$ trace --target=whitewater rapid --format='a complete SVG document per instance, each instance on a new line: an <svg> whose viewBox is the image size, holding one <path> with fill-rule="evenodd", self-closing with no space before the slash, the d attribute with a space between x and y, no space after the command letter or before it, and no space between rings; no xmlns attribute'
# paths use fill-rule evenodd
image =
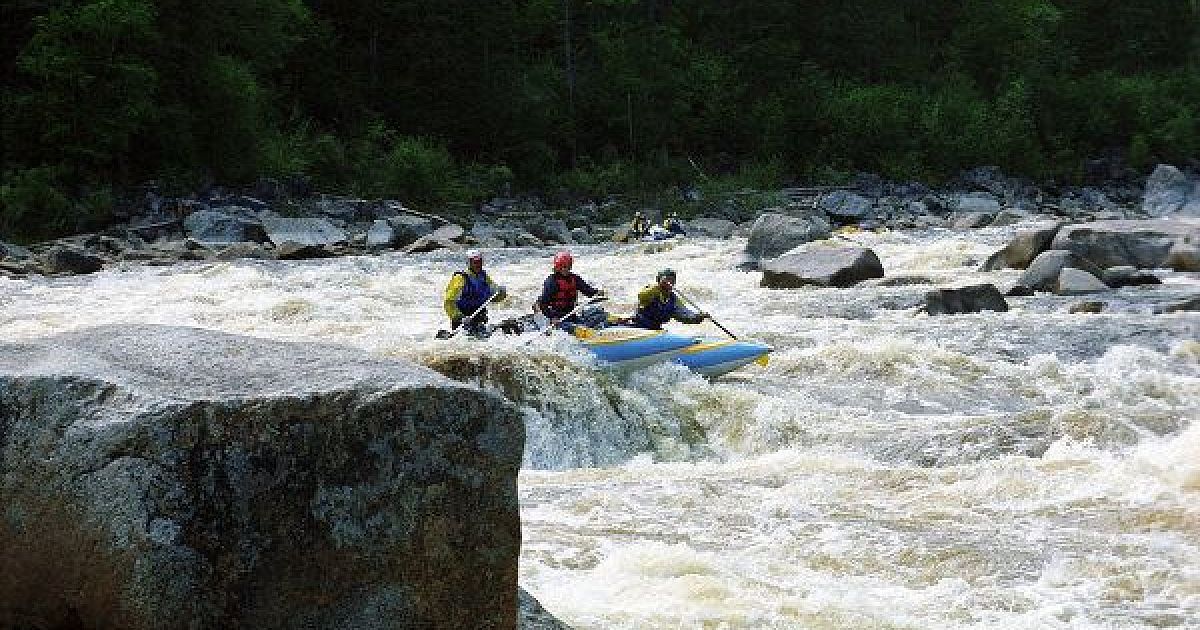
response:
<svg viewBox="0 0 1200 630"><path fill-rule="evenodd" d="M1019 273L973 271L1012 234L1012 227L854 235L879 254L889 278L879 285L842 289L769 290L757 287L759 274L736 271L744 240L575 247L577 273L613 294L613 310L628 313L637 290L662 266L679 270L679 287L736 333L776 347L768 367L750 366L713 383L668 364L626 375L605 371L566 339L434 342L431 334L445 325L440 293L461 255L449 252L292 262L242 261L120 268L73 278L0 280L0 337L19 340L97 324L148 323L194 326L281 340L335 342L375 355L407 358L503 394L521 405L527 426L525 463L520 480L523 528L521 583L558 617L578 628L1200 628L1200 314L1153 315L1151 304L1200 292L1195 275L1165 274L1165 286L1128 288L1100 296L1109 308L1093 316L1066 312L1077 299L1047 296L1013 299L1011 312L933 318L913 313L931 287L993 282L1006 289ZM492 319L525 313L539 289L553 249L484 250L490 272L515 296ZM707 324L690 328L718 338L722 333Z"/></svg>

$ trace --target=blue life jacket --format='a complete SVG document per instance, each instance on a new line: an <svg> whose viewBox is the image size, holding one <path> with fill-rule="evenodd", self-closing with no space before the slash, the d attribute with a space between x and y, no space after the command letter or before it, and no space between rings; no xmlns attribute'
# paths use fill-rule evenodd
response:
<svg viewBox="0 0 1200 630"><path fill-rule="evenodd" d="M660 291L660 298L652 301L646 306L639 306L634 316L634 325L641 328L659 329L674 316L677 308L677 299L673 292L666 294L665 300Z"/></svg>
<svg viewBox="0 0 1200 630"><path fill-rule="evenodd" d="M482 306L493 294L486 271L473 275L460 271L456 273L464 277L464 285L461 293L456 302L456 306L464 316L469 316Z"/></svg>

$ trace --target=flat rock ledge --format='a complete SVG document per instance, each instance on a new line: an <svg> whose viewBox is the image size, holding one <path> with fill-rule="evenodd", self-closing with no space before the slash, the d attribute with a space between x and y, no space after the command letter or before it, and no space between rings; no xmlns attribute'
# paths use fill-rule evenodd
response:
<svg viewBox="0 0 1200 630"><path fill-rule="evenodd" d="M517 565L521 537L516 482L525 432L514 407L501 398L406 362L372 359L345 347L274 342L196 329L153 326L106 326L0 346L0 628L168 629L281 628L362 629L407 628L515 628L518 617Z"/></svg>

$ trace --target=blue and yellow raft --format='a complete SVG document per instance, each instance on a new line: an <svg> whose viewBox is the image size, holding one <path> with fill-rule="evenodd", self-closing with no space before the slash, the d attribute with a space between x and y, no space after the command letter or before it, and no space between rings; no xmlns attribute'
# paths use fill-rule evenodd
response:
<svg viewBox="0 0 1200 630"><path fill-rule="evenodd" d="M574 332L581 344L601 361L620 368L635 369L661 362L671 360L705 376L716 377L752 363L765 365L772 348L762 343L729 339L715 340L663 331L617 326L600 329L577 327Z"/></svg>

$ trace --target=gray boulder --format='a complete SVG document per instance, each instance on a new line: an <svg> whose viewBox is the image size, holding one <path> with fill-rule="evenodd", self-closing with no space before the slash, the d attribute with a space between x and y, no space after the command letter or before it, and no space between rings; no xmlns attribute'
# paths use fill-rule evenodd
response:
<svg viewBox="0 0 1200 630"><path fill-rule="evenodd" d="M709 217L700 217L687 222L686 226L687 234L694 237L704 237L718 239L727 239L732 237L736 228L736 224L732 221L725 219Z"/></svg>
<svg viewBox="0 0 1200 630"><path fill-rule="evenodd" d="M1106 291L1110 289L1105 283L1092 273L1071 267L1065 267L1059 272L1054 292L1059 295L1081 295Z"/></svg>
<svg viewBox="0 0 1200 630"><path fill-rule="evenodd" d="M1139 270L1131 266L1117 266L1104 269L1100 278L1108 287L1117 288L1129 286L1155 285L1161 284L1161 280L1154 274Z"/></svg>
<svg viewBox="0 0 1200 630"><path fill-rule="evenodd" d="M1007 268L1026 269L1036 256L1049 248L1060 227L1059 223L1050 223L1018 231L1009 244L989 257L982 267L981 271L992 271Z"/></svg>
<svg viewBox="0 0 1200 630"><path fill-rule="evenodd" d="M439 238L432 234L421 237L403 249L404 254L423 253L434 251L438 249L447 249L456 250L461 249L462 246L452 241Z"/></svg>
<svg viewBox="0 0 1200 630"><path fill-rule="evenodd" d="M395 231L391 224L386 220L382 219L378 219L373 222L366 235L366 246L373 248L383 248L390 247L395 241Z"/></svg>
<svg viewBox="0 0 1200 630"><path fill-rule="evenodd" d="M1051 292L1056 290L1059 276L1062 269L1069 267L1082 270L1096 277L1100 277L1103 273L1101 269L1082 256L1067 250L1052 249L1039 254L1031 263L1018 280L1017 285L1033 290Z"/></svg>
<svg viewBox="0 0 1200 630"><path fill-rule="evenodd" d="M221 260L226 261L240 259L268 259L272 257L271 253L261 245L256 243L234 243L220 250L214 257L217 260Z"/></svg>
<svg viewBox="0 0 1200 630"><path fill-rule="evenodd" d="M926 292L925 303L921 310L930 315L945 315L975 313L986 311L1007 312L1009 308L1008 303L993 284L968 285L960 288L944 288Z"/></svg>
<svg viewBox="0 0 1200 630"><path fill-rule="evenodd" d="M328 246L322 245L303 244L290 241L284 241L275 248L274 253L274 257L279 260L296 260L315 259L332 257L336 255Z"/></svg>
<svg viewBox="0 0 1200 630"><path fill-rule="evenodd" d="M191 214L184 219L183 224L187 235L197 241L208 243L263 242L267 240L263 225L260 221L211 210L203 210Z"/></svg>
<svg viewBox="0 0 1200 630"><path fill-rule="evenodd" d="M0 241L0 260L6 260L10 261L21 260L27 260L33 256L29 249L21 246Z"/></svg>
<svg viewBox="0 0 1200 630"><path fill-rule="evenodd" d="M1194 272L1200 272L1200 238L1193 242L1184 242L1176 241L1172 246L1167 255L1167 258L1164 264L1167 267L1177 271Z"/></svg>
<svg viewBox="0 0 1200 630"><path fill-rule="evenodd" d="M323 246L346 242L347 234L345 230L337 227L327 220L319 218L301 218L267 217L262 221L269 240L278 246L288 242L304 246Z"/></svg>
<svg viewBox="0 0 1200 630"><path fill-rule="evenodd" d="M501 398L407 362L369 358L354 350L327 345L281 343L196 329L152 326L109 326L0 346L0 627L216 630L227 628L302 628L383 630L387 628L513 628L518 614L517 564L521 540L516 481L523 450L523 428L515 409Z"/></svg>
<svg viewBox="0 0 1200 630"><path fill-rule="evenodd" d="M400 246L407 245L426 235L432 233L434 228L433 221L427 218L408 214L401 214L386 219L394 230L394 244Z"/></svg>
<svg viewBox="0 0 1200 630"><path fill-rule="evenodd" d="M821 197L816 206L832 219L840 223L855 223L876 217L873 203L870 199L852 192L843 190L835 190Z"/></svg>
<svg viewBox="0 0 1200 630"><path fill-rule="evenodd" d="M101 270L106 262L103 258L76 246L66 245L55 245L43 254L45 268L51 273L87 274Z"/></svg>
<svg viewBox="0 0 1200 630"><path fill-rule="evenodd" d="M1142 212L1153 217L1163 217L1171 215L1179 215L1191 217L1200 217L1200 181L1185 174L1174 166L1159 164L1147 180L1142 200Z"/></svg>
<svg viewBox="0 0 1200 630"><path fill-rule="evenodd" d="M1050 248L1072 251L1104 268L1123 265L1133 266L1141 269L1165 267L1172 247L1178 243L1200 242L1200 219L1153 219L1149 220L1125 220L1099 221L1065 226L1059 230Z"/></svg>
<svg viewBox="0 0 1200 630"><path fill-rule="evenodd" d="M796 288L806 286L831 287L848 287L868 279L884 277L884 270L876 254L871 249L856 247L841 248L819 248L795 250L777 258L762 261L761 268L763 275L759 286L770 288Z"/></svg>
<svg viewBox="0 0 1200 630"><path fill-rule="evenodd" d="M529 231L543 242L565 244L574 244L575 242L570 230L566 223L560 219L552 219L529 224Z"/></svg>
<svg viewBox="0 0 1200 630"><path fill-rule="evenodd" d="M751 227L746 247L746 254L753 259L771 258L785 253L804 243L828 238L831 233L831 226L823 216L815 214L803 217L794 217L773 213L767 213L760 216Z"/></svg>
<svg viewBox="0 0 1200 630"><path fill-rule="evenodd" d="M432 231L429 237L436 240L449 241L456 241L463 238L466 233L464 229L460 225L452 223L447 223L438 227Z"/></svg>

